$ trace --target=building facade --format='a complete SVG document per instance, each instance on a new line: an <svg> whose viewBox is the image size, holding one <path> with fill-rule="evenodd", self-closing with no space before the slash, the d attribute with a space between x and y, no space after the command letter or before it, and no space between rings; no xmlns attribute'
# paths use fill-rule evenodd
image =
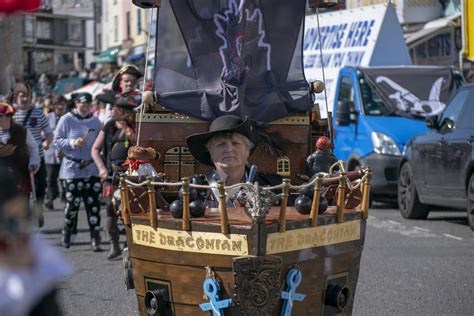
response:
<svg viewBox="0 0 474 316"><path fill-rule="evenodd" d="M362 6L392 2L396 10L399 22L402 26L405 38L413 64L420 65L443 65L459 67L460 63L459 57L463 47L462 33L461 10L461 0L354 0L346 0L346 7L349 9Z"/></svg>
<svg viewBox="0 0 474 316"><path fill-rule="evenodd" d="M4 77L0 85L0 94L7 94L12 77L17 81L22 80L29 80L33 85L41 74L46 74L52 82L61 74L69 75L73 72L79 73L84 67L88 67L94 59L95 42L94 33L94 11L93 2L85 0L43 0L39 11L32 13L24 13L3 17L0 22L0 36L4 39L0 56L0 70Z"/></svg>

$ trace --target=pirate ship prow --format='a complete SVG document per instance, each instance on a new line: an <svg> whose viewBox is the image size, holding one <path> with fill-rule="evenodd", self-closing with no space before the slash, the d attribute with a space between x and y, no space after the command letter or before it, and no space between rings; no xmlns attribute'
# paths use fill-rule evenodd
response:
<svg viewBox="0 0 474 316"><path fill-rule="evenodd" d="M207 170L195 162L185 147L184 138L190 134L207 131L208 121L190 117L195 109L187 109L181 115L168 112L140 114L142 145L154 147L161 155L160 165L155 166L167 179L148 177L120 177L121 209L129 247L129 256L124 258L125 279L128 289L135 289L140 315L297 315L320 315L351 314L364 241L369 202L371 172L367 168L345 173L343 163L338 162L338 173L319 174L304 184L299 175L304 173L304 160L311 150L311 126L307 112L268 119L267 133L278 133L284 137L280 157L271 157L260 145L251 157L262 171L280 173L285 179L282 184L271 187L263 187L250 183L243 183L230 187L218 183L209 185L190 180L191 175L203 173ZM294 84L277 83L276 88L284 90L281 102L294 105L301 112L303 101L309 102L309 88L305 82L305 95L300 94L304 85L299 80ZM218 193L218 208L207 208L202 217L191 216L203 212L192 202L197 190L211 190ZM176 93L154 86L160 97L158 101L168 109L173 109ZM226 194L236 186L240 190L233 208L225 203ZM136 4L160 6L166 1L133 0ZM221 99L209 95L209 104L217 99L217 107L227 105L225 96ZM179 5L187 6L190 2L170 0L176 13ZM196 90L196 94L184 93L183 104L201 93ZM178 196L178 191L182 204L171 206L170 202ZM301 5L305 0L292 1L286 8ZM157 77L166 73L157 61ZM219 8L205 12L227 12L228 8ZM228 6L247 2L228 0ZM274 0L271 5L281 5L286 1ZM249 96L257 96L259 92L249 91ZM235 92L242 97L248 90ZM255 84L249 78L246 88ZM288 204L298 195L293 207ZM202 111L206 115L220 111ZM299 12L300 23L305 14ZM261 80L266 81L269 76L260 76ZM274 80L280 80L277 70ZM206 24L213 19L202 19ZM273 96L265 101L272 103ZM246 43L243 35L242 48ZM183 213L176 216L175 210Z"/></svg>

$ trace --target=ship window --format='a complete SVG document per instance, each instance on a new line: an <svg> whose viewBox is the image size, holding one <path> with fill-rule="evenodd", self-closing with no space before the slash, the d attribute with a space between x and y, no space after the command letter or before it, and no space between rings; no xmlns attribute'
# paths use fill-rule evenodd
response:
<svg viewBox="0 0 474 316"><path fill-rule="evenodd" d="M182 177L194 175L195 171L195 165L196 165L194 157L191 154L188 148L184 146L177 146L168 149L165 154L164 161L163 160L164 171L167 177L175 181L179 181Z"/></svg>
<svg viewBox="0 0 474 316"><path fill-rule="evenodd" d="M277 163L277 174L285 177L290 176L290 161L288 157L286 156L278 158Z"/></svg>

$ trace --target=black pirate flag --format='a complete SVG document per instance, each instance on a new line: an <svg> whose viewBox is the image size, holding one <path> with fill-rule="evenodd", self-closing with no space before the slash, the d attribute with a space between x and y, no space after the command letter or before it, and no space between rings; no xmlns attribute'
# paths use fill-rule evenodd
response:
<svg viewBox="0 0 474 316"><path fill-rule="evenodd" d="M306 0L219 0L213 1L191 0L171 0L162 4L159 16L155 74L155 89L160 95L160 104L175 111L207 120L212 120L220 115L231 114L242 117L246 115L255 120L262 121L270 121L293 114L303 113L309 110L311 105L308 87L304 77L302 61L302 34Z"/></svg>

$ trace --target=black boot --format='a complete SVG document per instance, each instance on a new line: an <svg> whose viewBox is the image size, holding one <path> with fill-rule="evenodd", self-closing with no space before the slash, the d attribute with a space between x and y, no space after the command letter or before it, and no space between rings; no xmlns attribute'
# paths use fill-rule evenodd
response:
<svg viewBox="0 0 474 316"><path fill-rule="evenodd" d="M100 246L101 239L100 235L100 231L94 231L92 234L91 243L91 247L94 252L101 252L102 250Z"/></svg>
<svg viewBox="0 0 474 316"><path fill-rule="evenodd" d="M112 240L110 243L110 250L108 254L107 255L107 259L109 259L109 260L119 256L121 253L122 252L118 240Z"/></svg>
<svg viewBox="0 0 474 316"><path fill-rule="evenodd" d="M68 248L70 247L71 241L71 231L69 228L65 227L62 231L62 238L61 242L63 246L63 247Z"/></svg>

